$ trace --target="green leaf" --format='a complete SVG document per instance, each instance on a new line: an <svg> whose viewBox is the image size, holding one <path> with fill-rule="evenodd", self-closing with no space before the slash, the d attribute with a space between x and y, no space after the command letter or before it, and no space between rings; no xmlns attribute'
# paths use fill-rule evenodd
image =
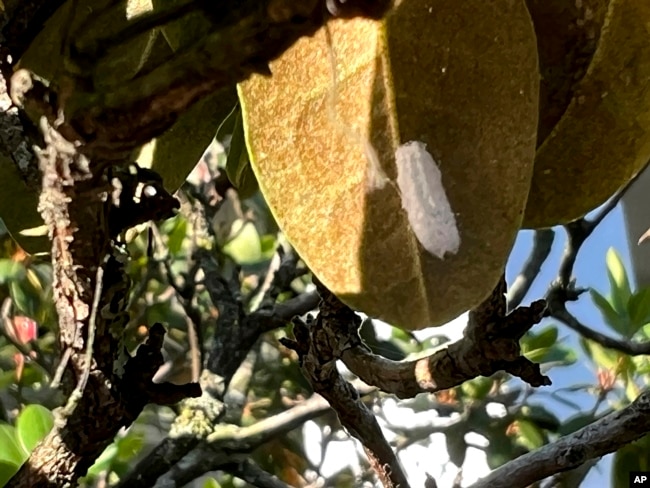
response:
<svg viewBox="0 0 650 488"><path fill-rule="evenodd" d="M0 486L5 486L10 479L17 473L21 465L14 463L8 461L0 460ZM0 446L0 450L2 449Z"/></svg>
<svg viewBox="0 0 650 488"><path fill-rule="evenodd" d="M630 359L626 365L627 367L623 375L625 387L625 392L627 399L630 403L632 402L639 396L640 392L639 388L635 381L636 366ZM629 355L627 358L629 359Z"/></svg>
<svg viewBox="0 0 650 488"><path fill-rule="evenodd" d="M617 373L622 375L626 375L630 378L634 378L636 374L636 364L633 357L625 354L621 354L620 358L617 365Z"/></svg>
<svg viewBox="0 0 650 488"><path fill-rule="evenodd" d="M217 480L211 477L205 480L203 484L203 488L221 488L221 486L217 481Z"/></svg>
<svg viewBox="0 0 650 488"><path fill-rule="evenodd" d="M512 460L514 448L508 444L503 444L491 443L489 451L486 453L487 457L487 462L490 469L495 469L504 464Z"/></svg>
<svg viewBox="0 0 650 488"><path fill-rule="evenodd" d="M115 458L110 468L110 471L115 474L119 478L123 478L128 474L131 469L131 463L124 461L122 461L117 458Z"/></svg>
<svg viewBox="0 0 650 488"><path fill-rule="evenodd" d="M560 366L573 364L578 359L575 351L568 347L561 341L558 342L558 328L554 325L550 325L540 330L537 334L531 331L526 334L521 342L522 351L526 358L535 363L555 363L547 366Z"/></svg>
<svg viewBox="0 0 650 488"><path fill-rule="evenodd" d="M462 384L461 388L463 392L468 396L473 399L483 399L489 392L493 384L493 380L489 378L483 377L478 377L473 379Z"/></svg>
<svg viewBox="0 0 650 488"><path fill-rule="evenodd" d="M564 436L572 433L592 423L596 419L592 413L579 413L572 417L571 417L561 425L558 431L559 434Z"/></svg>
<svg viewBox="0 0 650 488"><path fill-rule="evenodd" d="M173 218L174 221L173 226L168 235L168 242L167 242L169 251L173 256L179 253L187 233L187 220L183 216L179 215Z"/></svg>
<svg viewBox="0 0 650 488"><path fill-rule="evenodd" d="M629 483L628 476L631 471L650 471L650 435L646 435L637 441L624 446L615 453L612 466L612 488L629 488Z"/></svg>
<svg viewBox="0 0 650 488"><path fill-rule="evenodd" d="M105 449L88 471L87 477L93 477L97 476L103 472L109 470L115 459L117 455L118 450L116 444L112 443Z"/></svg>
<svg viewBox="0 0 650 488"><path fill-rule="evenodd" d="M558 335L558 331L557 327L552 325L546 327L535 333L529 332L524 338L522 342L522 348L523 352L531 351L537 349L548 348L552 346L556 343Z"/></svg>
<svg viewBox="0 0 650 488"><path fill-rule="evenodd" d="M541 405L527 405L521 409L521 415L541 428L554 432L558 430L561 424L557 416Z"/></svg>
<svg viewBox="0 0 650 488"><path fill-rule="evenodd" d="M635 333L642 327L650 321L650 287L646 287L641 289L632 295L628 303L627 311L630 318L630 321Z"/></svg>
<svg viewBox="0 0 650 488"><path fill-rule="evenodd" d="M241 109L237 107L234 123L232 135L226 161L226 172L228 177L231 182L238 190L241 199L247 198L253 195L258 189L257 180L252 169L245 141L243 122L241 114Z"/></svg>
<svg viewBox="0 0 650 488"><path fill-rule="evenodd" d="M25 364L25 365L20 382L20 385L23 387L30 386L37 382L42 382L44 378L42 370L40 368L36 368L29 362Z"/></svg>
<svg viewBox="0 0 650 488"><path fill-rule="evenodd" d="M121 438L116 441L117 449L117 455L116 457L123 461L129 461L142 449L144 442L143 434L140 432L129 431L128 435Z"/></svg>
<svg viewBox="0 0 650 488"><path fill-rule="evenodd" d="M233 134L235 125L237 118L241 116L241 111L239 102L237 102L228 114L223 120L218 127L216 133L215 138L222 144L227 136Z"/></svg>
<svg viewBox="0 0 650 488"><path fill-rule="evenodd" d="M11 385L16 383L16 379L15 370L14 369L6 371L0 371L0 389L4 389Z"/></svg>
<svg viewBox="0 0 650 488"><path fill-rule="evenodd" d="M549 349L547 348L539 348L541 349L536 349L524 353L525 357L532 362L536 363L540 363L544 362L544 358L548 355Z"/></svg>
<svg viewBox="0 0 650 488"><path fill-rule="evenodd" d="M413 341L413 334L408 331L393 327L391 330L391 338L396 341L405 343L409 343Z"/></svg>
<svg viewBox="0 0 650 488"><path fill-rule="evenodd" d="M603 317L605 324L621 335L625 335L629 329L628 321L617 312L613 304L606 298L597 291L593 289L590 289L590 294L594 303L601 313Z"/></svg>
<svg viewBox="0 0 650 488"><path fill-rule="evenodd" d="M517 423L518 431L517 442L529 450L534 450L545 444L545 436L539 427L532 422L525 420L518 420Z"/></svg>
<svg viewBox="0 0 650 488"><path fill-rule="evenodd" d="M227 243L223 247L223 252L227 254L240 264L254 264L258 262L262 259L262 252L260 238L256 228L253 222L248 222L238 219L233 224L233 231L234 237Z"/></svg>
<svg viewBox="0 0 650 488"><path fill-rule="evenodd" d="M51 265L48 263L36 263L31 265L29 269L35 273L42 289L50 288L53 280L52 269Z"/></svg>
<svg viewBox="0 0 650 488"><path fill-rule="evenodd" d="M631 289L628 277L620 255L614 248L610 247L607 252L606 257L608 276L610 282L611 290L612 305L618 314L622 315L626 313L627 305L631 295Z"/></svg>
<svg viewBox="0 0 650 488"><path fill-rule="evenodd" d="M0 424L0 461L4 461L19 466L28 458L28 453L22 447L15 428L13 426L6 424Z"/></svg>
<svg viewBox="0 0 650 488"><path fill-rule="evenodd" d="M148 151L143 149L138 157L138 162L142 165L148 165L162 176L165 188L172 192L182 185L190 173L201 159L206 149L214 140L216 128L237 102L235 86L229 85L221 88L207 96L179 115L174 124L151 144Z"/></svg>
<svg viewBox="0 0 650 488"><path fill-rule="evenodd" d="M556 346L545 350L545 353L539 361L548 367L559 366L567 366L575 363L578 358L575 350L563 344L556 344ZM531 354L535 354L537 351L531 351ZM527 355L532 362L534 360Z"/></svg>
<svg viewBox="0 0 650 488"><path fill-rule="evenodd" d="M22 263L15 261L11 259L0 259L0 286L8 282L17 280L21 280L25 277L26 273L26 268Z"/></svg>
<svg viewBox="0 0 650 488"><path fill-rule="evenodd" d="M9 284L10 295L16 307L25 315L32 317L37 317L40 304L40 298L39 293L30 282L28 279L17 281L11 281Z"/></svg>
<svg viewBox="0 0 650 488"><path fill-rule="evenodd" d="M46 408L37 404L33 404L25 407L18 417L16 424L17 433L22 445L26 452L31 452L34 448L49 432L53 426L53 414Z"/></svg>
<svg viewBox="0 0 650 488"><path fill-rule="evenodd" d="M620 357L620 353L606 348L595 342L588 339L580 338L580 343L587 354L596 365L609 370L615 370L617 369Z"/></svg>
<svg viewBox="0 0 650 488"><path fill-rule="evenodd" d="M650 357L646 355L641 355L631 358L635 365L636 370L636 374L641 375L639 376L650 374Z"/></svg>
<svg viewBox="0 0 650 488"><path fill-rule="evenodd" d="M275 253L278 245L278 241L275 235L271 234L266 234L262 236L260 240L262 253L264 259L271 259Z"/></svg>

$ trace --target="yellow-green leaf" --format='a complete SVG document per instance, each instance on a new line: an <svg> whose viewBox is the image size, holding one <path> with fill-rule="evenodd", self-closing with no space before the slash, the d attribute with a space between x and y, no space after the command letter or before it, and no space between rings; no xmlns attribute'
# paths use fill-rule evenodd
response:
<svg viewBox="0 0 650 488"><path fill-rule="evenodd" d="M650 2L635 0L586 0L578 2L567 2L560 0L528 0L536 27L543 76L541 109L555 110L557 114L540 113L543 126L556 122L548 136L543 135L536 157L533 177L523 225L529 228L547 227L574 220L601 204L645 166L650 156L650 92L646 83L650 75L650 37L647 32L650 21ZM552 107L558 99L563 101L567 97L571 101Z"/></svg>

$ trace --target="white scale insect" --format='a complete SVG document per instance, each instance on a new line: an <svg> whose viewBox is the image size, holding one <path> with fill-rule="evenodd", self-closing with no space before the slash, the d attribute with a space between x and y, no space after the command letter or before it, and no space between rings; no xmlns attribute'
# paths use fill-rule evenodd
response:
<svg viewBox="0 0 650 488"><path fill-rule="evenodd" d="M442 183L441 172L433 158L426 149L426 145L418 141L411 141L400 146L396 151L395 155L397 168L397 183L401 196L402 206L405 210L413 231L418 240L427 251L441 259L448 253L457 254L460 244L460 237L454 214Z"/></svg>

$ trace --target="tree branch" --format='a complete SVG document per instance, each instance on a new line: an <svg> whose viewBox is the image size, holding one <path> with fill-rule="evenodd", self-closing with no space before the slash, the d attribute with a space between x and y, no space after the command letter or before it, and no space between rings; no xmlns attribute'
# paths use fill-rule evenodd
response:
<svg viewBox="0 0 650 488"><path fill-rule="evenodd" d="M206 441L202 442L179 463L157 481L164 486L183 486L209 471L222 470L229 471L248 458L252 451L266 442L283 435L330 410L328 403L321 396L314 395L306 401L288 410L246 427L226 424L218 425Z"/></svg>
<svg viewBox="0 0 650 488"><path fill-rule="evenodd" d="M534 231L533 247L529 256L523 266L521 271L517 276L508 289L507 296L508 310L516 309L522 302L540 271L541 267L549 256L555 237L555 231L552 229L542 229Z"/></svg>
<svg viewBox="0 0 650 488"><path fill-rule="evenodd" d="M92 29L71 33L72 45L67 47L68 58L63 64L63 73L55 83L61 88L57 94L65 114L65 121L59 130L70 140L85 141L83 152L93 159L115 160L125 157L133 150L162 133L173 124L178 115L198 101L219 89L243 81L255 73L270 75L268 63L279 56L300 38L312 35L332 17L327 7L340 17L365 16L379 19L390 8L390 0L350 0L346 2L318 0L298 2L287 0L246 0L222 2L208 9L195 1L197 7L206 9L211 18L216 19L214 31L191 46L178 52L164 63L128 82L106 87L99 91L89 91L88 87L98 86L92 75L101 63L106 46L119 45L124 38L143 33L175 17L178 12L173 12L170 19L155 13L135 19L125 32L114 32L108 39L94 39ZM110 8L98 14L92 21L98 23L114 13ZM58 116L55 109L49 116Z"/></svg>
<svg viewBox="0 0 650 488"><path fill-rule="evenodd" d="M199 249L194 254L198 269L202 269L204 276L203 283L219 313L211 349L208 354L207 369L202 373L201 384L204 394L201 398L186 401L180 414L173 423L170 435L161 442L122 479L119 486L134 488L153 486L157 479L169 471L165 476L188 476L190 481L207 470L195 475L185 473L187 462L197 456L189 456L190 452L201 447L211 433L220 431L219 421L225 413L225 406L222 402L233 376L261 333L283 326L295 315L302 315L314 309L318 302L318 296L313 293L302 294L281 304L272 305L269 298L261 308L249 314L245 311L239 295L240 281L231 282L223 278L220 267L212 254ZM286 289L296 276L297 260L290 257L280 265L273 277L271 287L275 296ZM214 464L214 454L208 459L202 459L199 467L191 469L191 473ZM190 288L194 287L193 276L188 276ZM176 464L182 461L183 468L179 473Z"/></svg>
<svg viewBox="0 0 650 488"><path fill-rule="evenodd" d="M610 212L615 208L630 186L637 178L640 172L604 204L596 215L590 220L583 218L577 220L564 226L567 234L567 243L559 267L558 277L550 287L545 298L547 301L548 315L560 321L583 336L596 342L606 347L614 349L630 355L650 354L650 342L642 343L614 338L598 332L583 324L572 314L566 308L566 302L577 300L584 290L575 288L572 278L575 262L583 244Z"/></svg>
<svg viewBox="0 0 650 488"><path fill-rule="evenodd" d="M362 344L355 331L353 338L348 338L349 346L342 351L341 358L348 368L362 380L400 398L412 397L421 392L435 392L453 387L480 375L489 376L501 370L520 377L533 386L549 385L551 381L540 373L539 366L532 363L520 355L519 340L527 330L540 321L545 312L545 302L541 300L533 303L530 307L521 307L505 316L505 281L503 278L490 297L471 313L464 336L461 340L427 357L412 361L392 361L373 354Z"/></svg>
<svg viewBox="0 0 650 488"><path fill-rule="evenodd" d="M239 463L224 466L223 470L228 472L253 486L261 488L291 488L290 486L280 480L275 476L263 470L255 463L251 459L247 459Z"/></svg>
<svg viewBox="0 0 650 488"><path fill-rule="evenodd" d="M93 175L88 161L78 150L78 145L66 140L42 117L41 129L46 146L37 151L43 176L43 187L39 206L52 238L53 293L59 321L59 345L68 361L61 366L64 373L62 385L65 394L70 395L66 407L55 412L55 426L9 483L10 487L43 486L72 487L110 442L121 427L131 423L148 402L173 403L188 395L195 396L200 393L197 385L154 384L152 380L156 371L163 361L160 351L165 330L159 323L150 328L148 342L140 347L134 358L124 358L121 335L129 316L125 311L130 285L119 250L113 245L118 234L129 227L153 218L167 217L177 203L169 194L157 192L153 202L142 199L142 205L133 206L139 176L125 172L119 179L119 190L108 185L106 174ZM87 350L94 347L89 364Z"/></svg>
<svg viewBox="0 0 650 488"><path fill-rule="evenodd" d="M614 338L594 330L580 322L576 317L567 310L566 305L567 298L563 298L564 292L557 284L552 286L547 296L549 313L549 316L560 321L583 336L600 344L605 347L617 350L632 356L650 354L650 342L639 342L628 340Z"/></svg>
<svg viewBox="0 0 650 488"><path fill-rule="evenodd" d="M316 392L320 393L329 403L336 412L343 426L362 443L372 467L385 487L390 488L397 487L406 488L410 486L407 478L395 454L386 440L376 419L372 412L359 398L357 391L341 376L336 368L336 361L348 346L346 339L355 336L360 324L358 316L321 285L317 284L322 300L318 317L306 323L294 319L294 333L297 341L283 340L284 345L296 351L299 355L302 370Z"/></svg>
<svg viewBox="0 0 650 488"><path fill-rule="evenodd" d="M516 459L495 470L487 476L471 486L471 488L510 488L514 486L526 486L559 472L573 469L592 459L598 458L615 451L623 446L640 438L650 431L650 391L644 391L630 406L611 414L575 432Z"/></svg>

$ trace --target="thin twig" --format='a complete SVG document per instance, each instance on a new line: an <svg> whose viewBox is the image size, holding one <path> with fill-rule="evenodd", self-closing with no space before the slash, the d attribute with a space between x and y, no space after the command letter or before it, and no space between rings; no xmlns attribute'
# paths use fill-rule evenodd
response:
<svg viewBox="0 0 650 488"><path fill-rule="evenodd" d="M557 292L552 289L549 295L549 316L560 321L583 336L600 344L605 347L611 348L632 356L642 355L646 355L650 354L650 341L646 342L638 342L614 338L594 330L580 322L577 318L566 309L565 302L560 299L553 298Z"/></svg>
<svg viewBox="0 0 650 488"><path fill-rule="evenodd" d="M70 358L72 351L70 348L66 348L62 353L61 358L53 376L52 380L50 384L50 388L54 389L58 389L60 387L63 376L66 370L66 367Z"/></svg>
<svg viewBox="0 0 650 488"><path fill-rule="evenodd" d="M84 359L81 375L75 388L69 396L63 411L66 416L72 414L82 396L90 374L93 357L93 350L95 338L96 326L97 317L102 290L104 267L107 261L106 258L103 263L97 268L95 285L87 333L87 338L85 346ZM58 367L65 369L66 363L62 362Z"/></svg>
<svg viewBox="0 0 650 488"><path fill-rule="evenodd" d="M632 186L638 179L644 171L648 164L647 162L643 169L639 171L603 205L594 218L588 220L592 228L596 228L602 221L618 204Z"/></svg>
<svg viewBox="0 0 650 488"><path fill-rule="evenodd" d="M245 427L223 425L216 428L214 433L208 436L207 443L212 449L225 449L243 452L251 450L300 426L309 420L321 415L330 409L328 402L321 395L313 395L309 399L289 409Z"/></svg>
<svg viewBox="0 0 650 488"><path fill-rule="evenodd" d="M568 289L571 285L571 279L576 259L579 252L582 246L586 240L618 204L631 186L638 178L642 172L639 172L630 180L602 206L596 215L591 219L581 218L564 226L567 233L567 243L559 266L558 281L562 286Z"/></svg>
<svg viewBox="0 0 650 488"><path fill-rule="evenodd" d="M192 282L180 286L172 269L169 252L165 245L161 234L157 225L151 224L150 229L158 253L162 256L157 263L162 264L168 282L173 289L179 302L186 313L186 317L188 340L191 362L191 378L193 382L198 381L201 371L203 355L202 346L202 329L203 323L200 311L193 305L192 301L195 295L196 285L193 280L199 265L196 262L186 276L186 279Z"/></svg>
<svg viewBox="0 0 650 488"><path fill-rule="evenodd" d="M197 382L199 379L201 367L201 353L200 349L197 329L194 321L187 316L187 326L188 340L190 352L191 364L191 382Z"/></svg>
<svg viewBox="0 0 650 488"><path fill-rule="evenodd" d="M80 380L77 387L79 394L82 393L87 383L91 368L96 328L97 315L99 312L99 304L101 296L104 271L103 266L99 266L97 270L94 294L88 328L88 336L86 344L85 357L85 366Z"/></svg>
<svg viewBox="0 0 650 488"><path fill-rule="evenodd" d="M231 467L234 462L240 462L250 457L249 453L266 442L286 434L310 420L318 417L331 410L328 404L320 395L314 395L304 402L290 409L246 427L241 427L237 425L223 425L216 426L214 433L210 434L207 441L199 444L183 459L182 463L177 464L159 478L157 486L183 486L207 472ZM139 484L136 486L153 486Z"/></svg>
<svg viewBox="0 0 650 488"><path fill-rule="evenodd" d="M533 239L533 246L530 255L522 267L522 269L508 289L507 296L508 310L515 309L520 305L535 279L538 275L542 266L548 257L550 253L555 237L555 231L552 229L541 229L535 231Z"/></svg>
<svg viewBox="0 0 650 488"><path fill-rule="evenodd" d="M559 267L558 277L549 289L546 296L549 316L561 321L569 327L585 337L605 346L630 355L650 354L650 342L642 343L610 337L594 330L583 324L572 314L566 309L566 301L575 301L584 290L575 288L572 278L573 271L577 257L584 243L604 219L617 205L640 174L641 171L603 205L594 218L590 219L579 219L565 226L567 234L567 243Z"/></svg>

